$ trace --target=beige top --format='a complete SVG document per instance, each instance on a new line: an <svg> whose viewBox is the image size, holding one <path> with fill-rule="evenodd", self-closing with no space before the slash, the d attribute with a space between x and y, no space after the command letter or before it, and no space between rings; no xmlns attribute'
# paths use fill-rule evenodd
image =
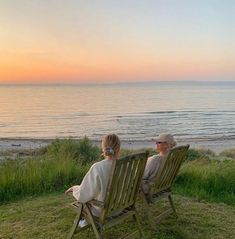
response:
<svg viewBox="0 0 235 239"><path fill-rule="evenodd" d="M143 179L151 181L151 179L152 181L157 172L160 166L161 162L164 158L164 156L160 156L158 153L158 155L154 155L148 158L145 169Z"/></svg>
<svg viewBox="0 0 235 239"><path fill-rule="evenodd" d="M166 156L161 156L158 154L159 155L154 155L148 158L145 169L143 179L146 180L144 184L142 184L142 188L145 194L146 192L146 195L149 191L149 186L148 181L153 182L156 174L160 167L162 161L165 157Z"/></svg>
<svg viewBox="0 0 235 239"><path fill-rule="evenodd" d="M113 160L103 159L105 160L103 160L92 165L91 167L83 179L80 185L73 188L73 196L80 202L84 203L89 201L93 199L95 199L99 201L104 202L105 197L108 183L111 171ZM92 205L91 210L93 215L98 216L100 215L100 208Z"/></svg>

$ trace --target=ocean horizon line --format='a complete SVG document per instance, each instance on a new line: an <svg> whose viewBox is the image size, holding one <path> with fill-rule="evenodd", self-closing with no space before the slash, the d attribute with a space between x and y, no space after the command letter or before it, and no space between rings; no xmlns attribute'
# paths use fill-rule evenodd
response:
<svg viewBox="0 0 235 239"><path fill-rule="evenodd" d="M117 82L119 81L99 82L55 82L34 82L29 82L15 83L17 82L8 83L0 82L0 86L103 86L128 85L132 85L157 84L173 84L171 83L178 84L176 83L183 84L197 84L195 85L202 84L213 84L217 83L222 84L228 84L235 83L235 79L231 79L233 80L155 80L129 81L125 81Z"/></svg>

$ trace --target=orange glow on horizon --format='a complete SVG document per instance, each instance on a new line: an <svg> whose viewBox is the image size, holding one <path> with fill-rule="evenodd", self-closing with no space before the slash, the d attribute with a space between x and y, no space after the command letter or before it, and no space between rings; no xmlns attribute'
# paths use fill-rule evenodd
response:
<svg viewBox="0 0 235 239"><path fill-rule="evenodd" d="M35 54L27 54L5 53L0 56L0 83L40 83L67 82L65 81L78 82L118 81L133 80L168 80L192 78L210 77L223 75L234 74L234 62L225 60L223 65L220 59L206 59L198 60L200 57L194 58L178 56L174 57L164 56L158 57L147 56L142 57L138 56L113 55L109 57L107 56L92 58L92 55L84 57L84 62L82 62L81 58L69 60L65 58L47 57Z"/></svg>
<svg viewBox="0 0 235 239"><path fill-rule="evenodd" d="M0 36L0 83L35 83L72 82L76 83L91 82L103 82L163 80L219 80L234 80L235 74L234 35L234 3L224 1L211 5L210 1L184 1L180 3L176 2L171 3L155 1L131 4L123 3L118 3L121 7L116 6L116 1L91 3L87 1L73 1L69 3L62 1L55 5L50 1L23 1L7 1L0 4L1 27Z"/></svg>

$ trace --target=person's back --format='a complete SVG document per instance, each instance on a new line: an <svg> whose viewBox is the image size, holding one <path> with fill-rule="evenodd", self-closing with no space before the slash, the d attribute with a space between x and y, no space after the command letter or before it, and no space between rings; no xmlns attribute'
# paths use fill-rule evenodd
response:
<svg viewBox="0 0 235 239"><path fill-rule="evenodd" d="M85 176L80 186L76 186L76 190L74 187L73 195L78 201L84 203L89 201L93 199L103 202L105 198L107 186L110 177L111 169L113 162L113 160L109 160L105 159L103 160L92 165L92 166ZM91 208L93 215L98 216L99 216L99 208L94 206Z"/></svg>
<svg viewBox="0 0 235 239"><path fill-rule="evenodd" d="M73 196L80 202L84 203L89 201L93 199L103 202L106 194L107 186L109 179L111 171L113 160L116 160L118 157L120 149L120 141L117 135L113 134L105 136L102 141L102 149L105 159L92 165L91 167L83 179L80 185L76 185L68 189L66 193L72 192ZM95 216L99 216L100 209L92 205L91 211Z"/></svg>

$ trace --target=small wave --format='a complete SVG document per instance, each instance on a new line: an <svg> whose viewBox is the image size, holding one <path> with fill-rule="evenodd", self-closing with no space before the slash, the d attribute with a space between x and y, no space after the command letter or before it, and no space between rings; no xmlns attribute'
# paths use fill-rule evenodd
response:
<svg viewBox="0 0 235 239"><path fill-rule="evenodd" d="M164 114L175 113L178 111L155 111L151 112L143 112L146 114Z"/></svg>
<svg viewBox="0 0 235 239"><path fill-rule="evenodd" d="M168 111L155 111L143 112L143 114L167 114L178 113L183 114L194 113L206 115L220 115L224 113L230 113L234 114L235 112L234 110L224 110L208 111L192 110L177 110L171 111L172 110Z"/></svg>

